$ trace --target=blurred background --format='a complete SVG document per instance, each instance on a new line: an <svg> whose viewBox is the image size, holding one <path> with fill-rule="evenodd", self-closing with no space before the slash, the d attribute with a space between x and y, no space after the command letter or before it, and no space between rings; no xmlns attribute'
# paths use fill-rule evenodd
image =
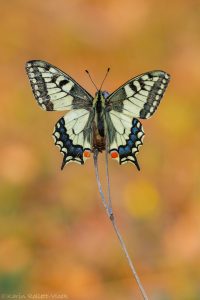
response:
<svg viewBox="0 0 200 300"><path fill-rule="evenodd" d="M131 164L120 166L110 159L111 190L114 208L120 228L141 279L151 299L164 299L195 300L200 299L200 191L199 164L200 54L200 2L185 0L164 1L152 0L97 1L81 0L65 1L14 0L1 2L0 21L1 110L0 125L1 130L0 155L0 298L15 294L40 293L63 294L66 300L101 300L141 299L137 286L131 275L128 265L102 206L97 187L92 158L83 166L71 164L60 172L62 156L53 144L52 133L54 125L65 112L46 112L41 110L34 99L24 68L25 61L33 59L46 60L69 74L92 94L96 92L84 71L87 67L98 86L104 76L108 66L112 68L103 88L111 92L132 77L149 70L160 69L171 74L172 79L159 109L150 120L142 120L146 136L138 157L141 168L140 173ZM100 169L105 186L105 172L104 156L100 155Z"/></svg>

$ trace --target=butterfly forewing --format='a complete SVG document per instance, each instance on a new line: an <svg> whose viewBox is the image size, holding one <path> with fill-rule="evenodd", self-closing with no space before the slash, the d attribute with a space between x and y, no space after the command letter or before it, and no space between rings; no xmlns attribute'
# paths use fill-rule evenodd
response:
<svg viewBox="0 0 200 300"><path fill-rule="evenodd" d="M107 98L107 110L114 110L130 116L145 119L151 117L156 110L162 98L166 88L169 82L170 77L166 72L160 71L151 71L138 76L130 80L113 93Z"/></svg>
<svg viewBox="0 0 200 300"><path fill-rule="evenodd" d="M39 105L44 109L50 111L57 110L64 110L79 109L84 108L89 110L92 105L92 96L86 91L73 79L68 75L63 72L56 67L46 62L38 60L34 60L26 63L26 70L32 87L33 93Z"/></svg>

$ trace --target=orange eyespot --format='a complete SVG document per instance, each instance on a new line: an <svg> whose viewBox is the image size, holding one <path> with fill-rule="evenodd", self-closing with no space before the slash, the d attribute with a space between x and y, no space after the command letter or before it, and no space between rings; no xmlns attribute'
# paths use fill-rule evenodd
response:
<svg viewBox="0 0 200 300"><path fill-rule="evenodd" d="M111 154L111 158L113 158L113 159L118 157L119 155L117 151L112 151Z"/></svg>
<svg viewBox="0 0 200 300"><path fill-rule="evenodd" d="M83 154L84 156L84 157L88 158L92 155L91 154L90 150L85 150Z"/></svg>

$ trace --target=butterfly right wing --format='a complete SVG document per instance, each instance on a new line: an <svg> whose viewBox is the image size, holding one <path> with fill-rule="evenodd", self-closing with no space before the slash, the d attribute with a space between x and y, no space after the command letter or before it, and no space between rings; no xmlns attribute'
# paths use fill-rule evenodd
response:
<svg viewBox="0 0 200 300"><path fill-rule="evenodd" d="M161 100L169 81L170 77L166 72L160 71L152 71L140 75L128 81L113 93L106 98L106 119L109 148L109 152L111 153L111 157L116 159L121 164L128 162L134 163L139 170L139 165L136 158L139 148L143 143L144 132L141 122L135 118L149 119L154 114Z"/></svg>
<svg viewBox="0 0 200 300"><path fill-rule="evenodd" d="M85 109L76 109L78 110L73 110L69 112L56 123L53 135L55 141L55 145L59 146L61 152L64 156L62 165L60 169L63 169L65 165L71 162L76 162L80 164L84 164L87 158L91 157L92 147L93 129L94 111L89 112Z"/></svg>
<svg viewBox="0 0 200 300"><path fill-rule="evenodd" d="M29 78L35 98L38 103L44 110L51 111L59 111L64 110L79 109L84 108L89 111L92 106L93 97L84 89L73 79L68 75L63 72L56 67L44 61L38 60L33 60L26 63L26 68L27 74Z"/></svg>
<svg viewBox="0 0 200 300"><path fill-rule="evenodd" d="M170 76L166 72L162 71L150 71L133 78L127 82L118 89L113 93L107 97L107 110L109 111L113 110L128 115L132 117L136 117L144 119L148 119L153 115L159 105L162 98L170 80Z"/></svg>

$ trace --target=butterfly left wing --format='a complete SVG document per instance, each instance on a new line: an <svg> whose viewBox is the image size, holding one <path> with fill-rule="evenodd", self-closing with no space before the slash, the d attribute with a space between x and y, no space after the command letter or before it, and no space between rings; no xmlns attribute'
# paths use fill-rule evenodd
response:
<svg viewBox="0 0 200 300"><path fill-rule="evenodd" d="M159 105L168 84L170 79L170 77L166 72L162 71L151 71L138 76L130 80L118 89L107 98L107 110L114 110L130 116L139 118L146 119L150 118L154 113Z"/></svg>
<svg viewBox="0 0 200 300"><path fill-rule="evenodd" d="M94 113L88 111L84 109L78 109L69 112L56 123L53 135L55 141L55 145L59 146L61 152L64 156L62 165L60 169L63 169L65 165L71 162L76 162L80 164L85 164L86 159L90 157L92 149L92 124L94 117Z"/></svg>
<svg viewBox="0 0 200 300"><path fill-rule="evenodd" d="M51 111L59 111L64 110L79 109L84 108L88 110L92 107L92 103L93 97L84 89L73 79L68 75L56 67L44 61L38 60L33 60L26 63L26 69L32 88L33 93L37 102L44 110Z"/></svg>
<svg viewBox="0 0 200 300"><path fill-rule="evenodd" d="M142 125L139 120L136 119L119 112L113 110L106 114L106 123L108 140L109 150L111 157L117 160L119 164L123 164L129 162L134 163L139 171L140 169L136 156L138 152L140 147L143 143L144 132Z"/></svg>

